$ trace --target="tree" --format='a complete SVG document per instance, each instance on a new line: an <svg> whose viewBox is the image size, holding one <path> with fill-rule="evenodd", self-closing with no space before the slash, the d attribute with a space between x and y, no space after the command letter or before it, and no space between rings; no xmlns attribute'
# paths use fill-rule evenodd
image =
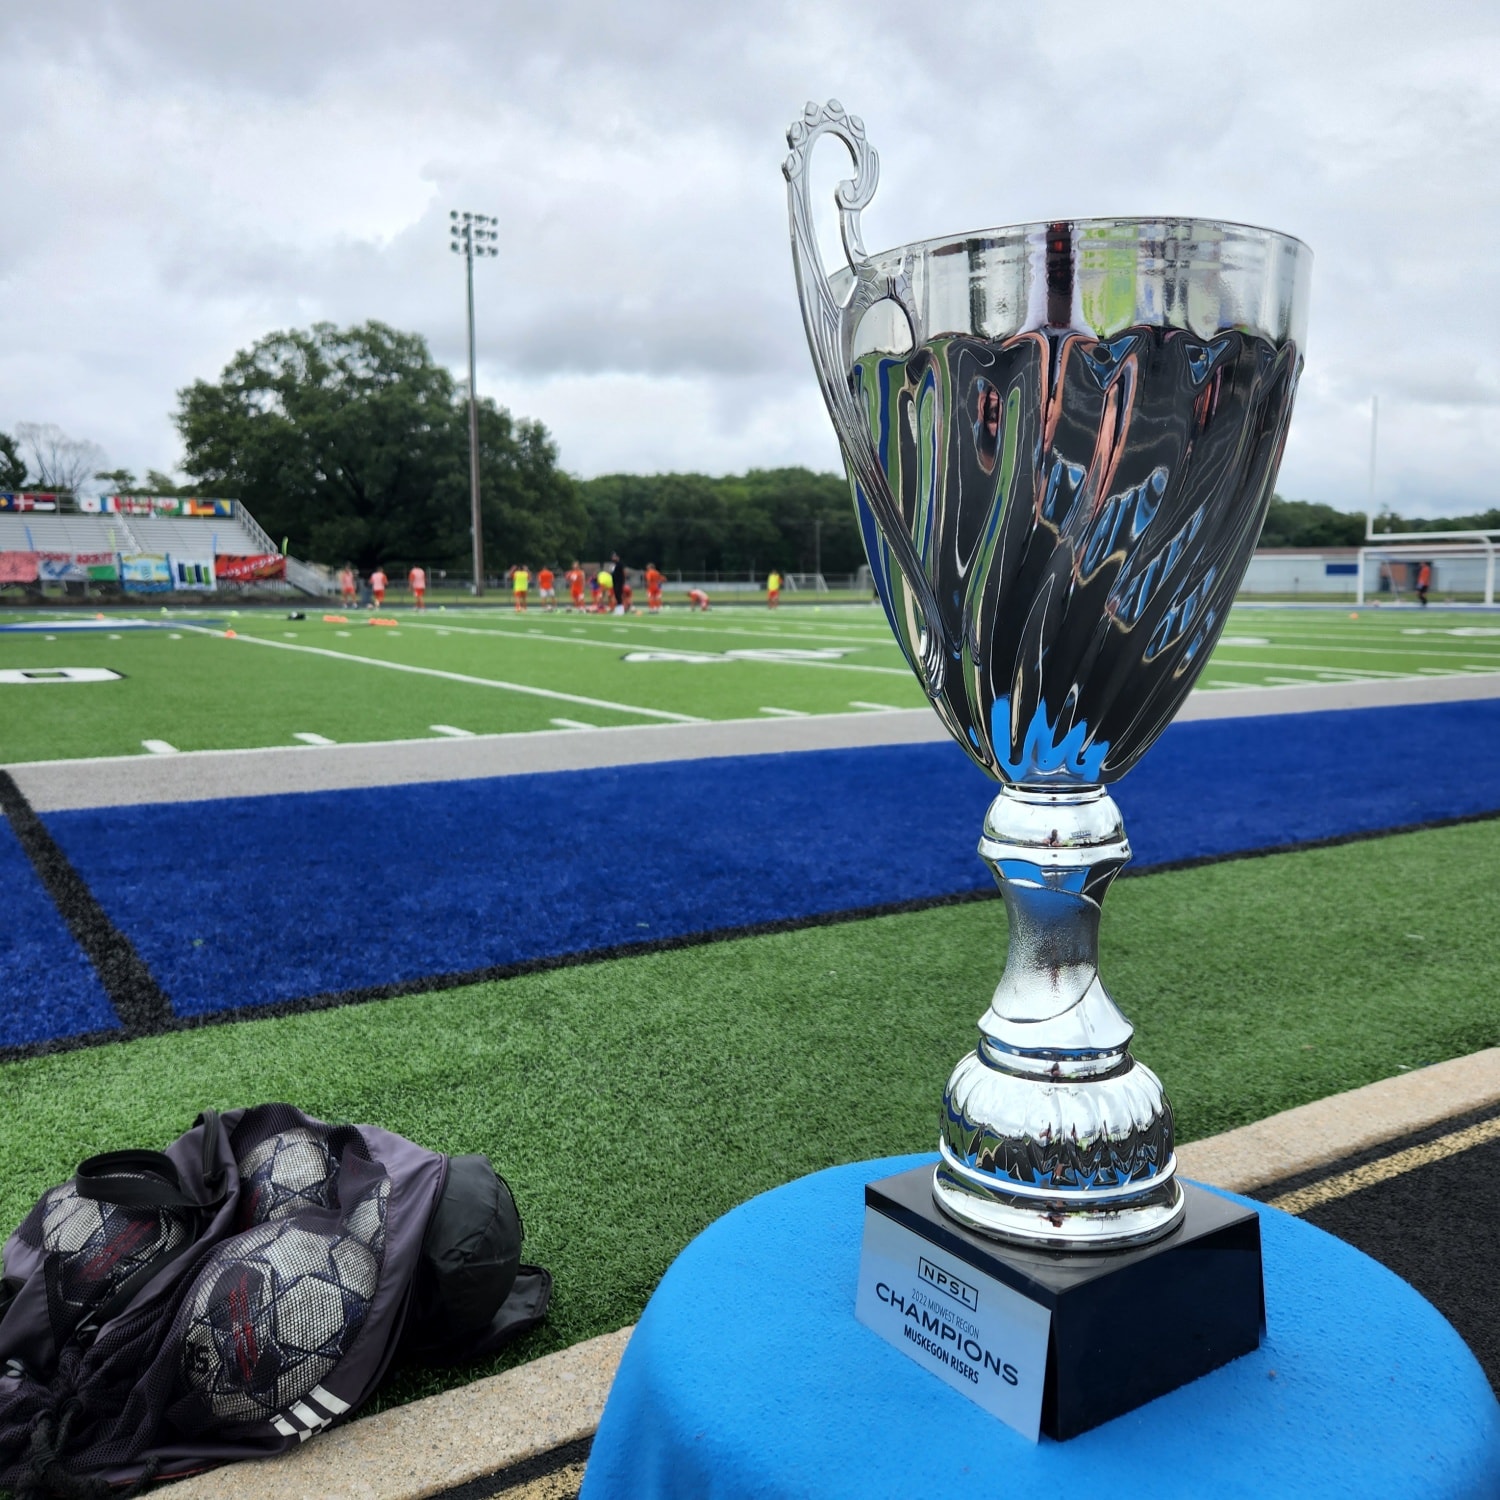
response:
<svg viewBox="0 0 1500 1500"><path fill-rule="evenodd" d="M25 488L27 477L27 469L15 439L0 431L0 491L11 492Z"/></svg>
<svg viewBox="0 0 1500 1500"><path fill-rule="evenodd" d="M791 468L751 471L742 476L715 478L694 474L610 475L584 482L580 488L589 519L586 549L591 558L602 558L618 547L630 562L654 560L669 572L729 571L766 573L773 566L786 571L852 573L865 561L846 481L840 476Z"/></svg>
<svg viewBox="0 0 1500 1500"><path fill-rule="evenodd" d="M1258 545L1263 548L1303 548L1360 546L1364 541L1365 519L1364 514L1343 512L1325 504L1302 501L1288 501L1277 495L1273 495Z"/></svg>
<svg viewBox="0 0 1500 1500"><path fill-rule="evenodd" d="M72 438L54 423L17 423L16 434L26 454L33 482L38 489L53 492L76 493L82 485L102 464L105 458L104 450L91 441Z"/></svg>
<svg viewBox="0 0 1500 1500"><path fill-rule="evenodd" d="M1378 533L1407 531L1462 530L1500 530L1500 509L1493 508L1484 512L1450 517L1405 517L1388 510L1377 514L1374 530Z"/></svg>
<svg viewBox="0 0 1500 1500"><path fill-rule="evenodd" d="M329 323L269 335L230 360L217 383L200 380L181 391L174 420L185 445L184 470L199 481L200 491L240 499L273 536L288 536L293 552L330 562L352 561L362 568L431 563L461 568L469 557L467 406L448 371L434 362L422 337L372 322L343 330ZM585 519L571 480L556 466L556 451L541 424L517 421L491 401L480 402L480 460L487 555L496 558L558 556L582 542Z"/></svg>

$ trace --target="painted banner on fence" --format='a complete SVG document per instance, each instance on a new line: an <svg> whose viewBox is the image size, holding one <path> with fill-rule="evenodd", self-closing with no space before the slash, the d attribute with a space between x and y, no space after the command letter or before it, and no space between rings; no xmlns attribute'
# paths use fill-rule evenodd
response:
<svg viewBox="0 0 1500 1500"><path fill-rule="evenodd" d="M173 577L169 559L165 555L145 554L122 554L120 559L121 581L125 590L132 592L164 592L173 589Z"/></svg>
<svg viewBox="0 0 1500 1500"><path fill-rule="evenodd" d="M214 560L216 576L220 582L245 582L284 579L286 572L286 560L280 553L249 555L218 554Z"/></svg>
<svg viewBox="0 0 1500 1500"><path fill-rule="evenodd" d="M71 552L38 552L37 556L37 580L44 583L87 581L88 573Z"/></svg>
<svg viewBox="0 0 1500 1500"><path fill-rule="evenodd" d="M33 554L37 559L37 577L40 582L104 582L118 580L119 574L117 554L112 551L90 552L69 552L45 551Z"/></svg>
<svg viewBox="0 0 1500 1500"><path fill-rule="evenodd" d="M26 551L0 551L0 584L33 583L37 578L37 553Z"/></svg>
<svg viewBox="0 0 1500 1500"><path fill-rule="evenodd" d="M0 494L0 511L19 512L56 512L59 508L59 496L51 493L27 493L5 492Z"/></svg>
<svg viewBox="0 0 1500 1500"><path fill-rule="evenodd" d="M213 590L216 586L215 563L212 557L198 560L182 559L173 554L170 558L177 587L192 590Z"/></svg>

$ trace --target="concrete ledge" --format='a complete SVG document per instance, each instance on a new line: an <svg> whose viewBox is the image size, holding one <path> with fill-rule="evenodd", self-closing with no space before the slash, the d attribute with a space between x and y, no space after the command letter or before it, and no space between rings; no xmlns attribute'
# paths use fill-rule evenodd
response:
<svg viewBox="0 0 1500 1500"><path fill-rule="evenodd" d="M419 1500L491 1475L594 1433L631 1328L581 1343L511 1371L332 1430L282 1457L220 1469L173 1486L172 1500ZM1455 1116L1500 1103L1500 1047L1377 1082L1177 1149L1182 1175L1243 1193L1328 1164Z"/></svg>
<svg viewBox="0 0 1500 1500"><path fill-rule="evenodd" d="M1457 1116L1500 1102L1500 1047L1410 1072L1318 1101L1177 1149L1179 1171L1186 1177L1244 1193L1323 1166Z"/></svg>

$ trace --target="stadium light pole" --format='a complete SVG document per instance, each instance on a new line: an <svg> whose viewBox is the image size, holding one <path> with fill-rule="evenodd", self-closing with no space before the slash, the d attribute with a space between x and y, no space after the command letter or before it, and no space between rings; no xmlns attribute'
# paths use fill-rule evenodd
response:
<svg viewBox="0 0 1500 1500"><path fill-rule="evenodd" d="M466 268L467 300L470 471L472 554L475 596L484 594L484 566L480 490L476 376L473 264L476 257L498 256L496 220L493 216L450 210L450 251L464 256Z"/></svg>

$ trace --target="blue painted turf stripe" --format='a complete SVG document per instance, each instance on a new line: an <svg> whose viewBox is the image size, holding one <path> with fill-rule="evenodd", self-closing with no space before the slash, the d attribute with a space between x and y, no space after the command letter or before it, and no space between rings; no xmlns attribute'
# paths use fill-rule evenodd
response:
<svg viewBox="0 0 1500 1500"><path fill-rule="evenodd" d="M82 1033L119 1032L120 1024L86 956L74 940L5 819L0 816L0 889L4 894L4 918L0 925L0 1047L18 1047Z"/></svg>
<svg viewBox="0 0 1500 1500"><path fill-rule="evenodd" d="M941 743L632 766L485 780L48 814L47 825L114 921L126 932L183 1017L721 929L951 895L987 887L990 878L973 851L992 786L953 745ZM1500 700L1176 724L1116 792L1136 853L1136 869L1500 811Z"/></svg>

